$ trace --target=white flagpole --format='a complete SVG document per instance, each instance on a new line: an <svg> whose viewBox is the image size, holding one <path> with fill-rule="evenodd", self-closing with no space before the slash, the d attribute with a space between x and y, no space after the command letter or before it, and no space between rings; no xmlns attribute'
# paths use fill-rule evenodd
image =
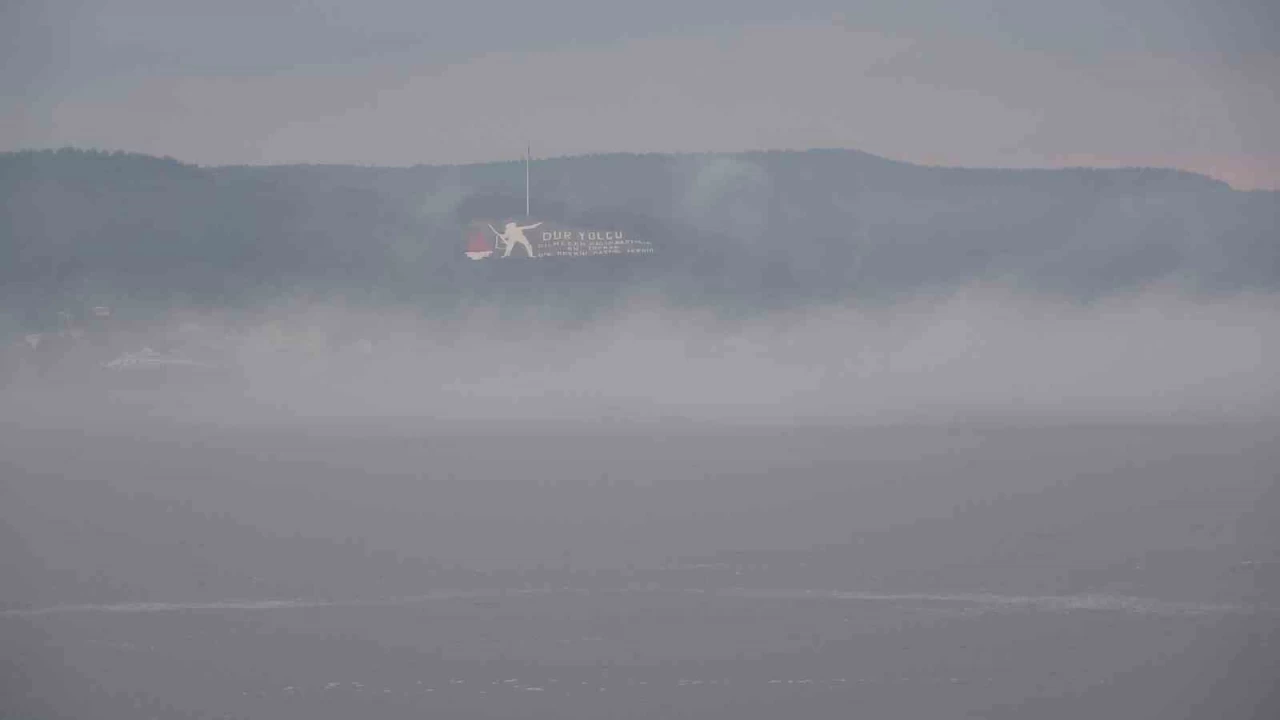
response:
<svg viewBox="0 0 1280 720"><path fill-rule="evenodd" d="M531 147L527 146L526 159L526 218L528 218L530 214L530 196L529 173L529 168L531 152Z"/></svg>

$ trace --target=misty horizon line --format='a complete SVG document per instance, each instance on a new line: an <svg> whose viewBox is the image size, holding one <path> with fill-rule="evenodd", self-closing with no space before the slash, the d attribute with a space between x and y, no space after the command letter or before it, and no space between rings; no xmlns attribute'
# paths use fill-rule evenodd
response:
<svg viewBox="0 0 1280 720"><path fill-rule="evenodd" d="M1033 173L1097 172L1106 173L1138 173L1151 172L1190 176L1218 184L1234 192L1280 194L1280 188L1243 188L1215 175L1171 165L1092 165L1080 164L1042 165L994 165L929 164L904 160L845 146L815 146L800 148L762 148L727 151L632 151L588 152L541 156L528 154L531 161L566 161L579 159L638 158L745 158L776 155L849 154L880 162L921 170L986 171ZM175 162L184 166L208 170L246 168L324 168L382 170L447 169L525 164L526 156L521 154L511 159L454 163L444 162L439 163L423 162L402 165L319 162L203 164L168 154L159 155L136 150L70 145L43 147L26 147L0 151L0 156L47 153L74 152L115 156L150 158Z"/></svg>

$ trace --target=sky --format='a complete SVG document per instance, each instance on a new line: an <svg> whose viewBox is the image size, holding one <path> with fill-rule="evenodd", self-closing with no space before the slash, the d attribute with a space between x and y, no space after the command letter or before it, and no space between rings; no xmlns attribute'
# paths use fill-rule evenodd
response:
<svg viewBox="0 0 1280 720"><path fill-rule="evenodd" d="M0 150L71 145L166 155L205 165L307 163L394 165L470 163L517 158L530 143L535 157L610 152L682 152L845 147L916 163L994 167L1159 166L1201 171L1244 189L1280 189L1280 10L1272 0L1073 0L869 0L865 2L732 0L650 0L620 4L595 0L474 0L470 2L225 0L215 3L180 0L0 0Z"/></svg>

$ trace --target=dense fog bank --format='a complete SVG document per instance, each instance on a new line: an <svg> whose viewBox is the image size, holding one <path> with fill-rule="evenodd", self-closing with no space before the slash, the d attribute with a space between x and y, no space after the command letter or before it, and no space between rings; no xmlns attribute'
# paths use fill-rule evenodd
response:
<svg viewBox="0 0 1280 720"><path fill-rule="evenodd" d="M255 312L178 312L160 322L89 334L43 353L22 342L6 348L5 416L11 420L61 415L91 417L93 408L143 412L155 418L249 422L384 418L450 421L697 420L719 422L793 423L816 419L869 424L966 420L1092 420L1201 421L1274 417L1280 407L1280 372L1267 358L1280 356L1279 297L1260 293L1207 298L1156 289L1087 303L1058 301L1002 290L977 287L953 294L920 296L883 306L839 305L737 318L640 300L591 322L564 323L518 309L491 304L442 321L407 307L376 310L336 305L282 305ZM199 367L164 367L165 372L109 364L143 348Z"/></svg>

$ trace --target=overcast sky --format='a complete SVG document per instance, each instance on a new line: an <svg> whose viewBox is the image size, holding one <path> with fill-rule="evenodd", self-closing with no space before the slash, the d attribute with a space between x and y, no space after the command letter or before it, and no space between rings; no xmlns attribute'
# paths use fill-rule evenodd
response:
<svg viewBox="0 0 1280 720"><path fill-rule="evenodd" d="M474 162L517 157L529 141L537 156L619 151L723 151L772 148L850 147L898 159L934 164L996 166L1169 165L1208 173L1241 187L1280 188L1280 6L1273 0L871 0L859 3L824 0L642 0L623 4L593 0L473 0L447 3L418 0L315 1L257 0L0 0L0 150L69 145L142 151L209 165L313 162L389 165Z"/></svg>

